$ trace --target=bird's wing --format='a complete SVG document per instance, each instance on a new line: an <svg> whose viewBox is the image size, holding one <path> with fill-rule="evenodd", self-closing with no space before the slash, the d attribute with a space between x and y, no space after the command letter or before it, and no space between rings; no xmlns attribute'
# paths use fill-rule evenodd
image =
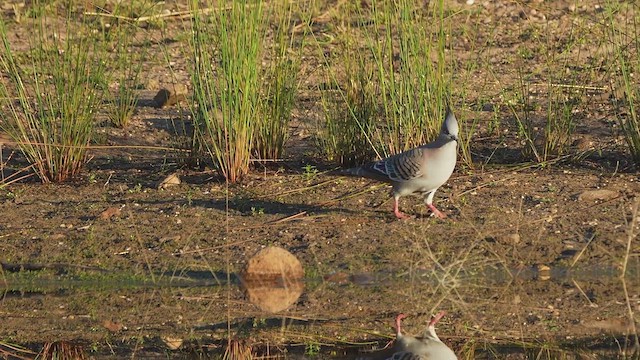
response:
<svg viewBox="0 0 640 360"><path fill-rule="evenodd" d="M385 360L423 360L423 359L419 354L415 354L411 352L405 351L401 351L403 352L397 352L395 353L390 357Z"/></svg>
<svg viewBox="0 0 640 360"><path fill-rule="evenodd" d="M430 150L422 147L418 147L376 162L372 165L372 169L384 175L393 181L400 182L410 181L411 180L425 175L425 151Z"/></svg>

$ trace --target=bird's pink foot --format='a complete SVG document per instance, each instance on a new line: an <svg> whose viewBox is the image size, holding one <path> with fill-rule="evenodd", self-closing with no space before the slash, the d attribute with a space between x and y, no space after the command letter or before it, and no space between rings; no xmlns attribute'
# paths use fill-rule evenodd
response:
<svg viewBox="0 0 640 360"><path fill-rule="evenodd" d="M397 334L401 334L401 324L402 320L406 318L408 316L400 312L400 314L398 314L395 320L395 324L396 332Z"/></svg>
<svg viewBox="0 0 640 360"><path fill-rule="evenodd" d="M437 315L433 316L432 317L429 323L429 326L435 326L436 323L445 315L446 315L446 311L440 311Z"/></svg>
<svg viewBox="0 0 640 360"><path fill-rule="evenodd" d="M448 216L447 215L441 212L432 204L428 204L429 209L433 212L434 215L440 219L444 219Z"/></svg>
<svg viewBox="0 0 640 360"><path fill-rule="evenodd" d="M394 213L398 220L399 219L408 219L412 217L410 216L405 214L400 211L399 209L398 198L394 199L394 210L393 208Z"/></svg>
<svg viewBox="0 0 640 360"><path fill-rule="evenodd" d="M402 212L397 209L394 209L394 213L398 220L399 219L409 219L413 217Z"/></svg>

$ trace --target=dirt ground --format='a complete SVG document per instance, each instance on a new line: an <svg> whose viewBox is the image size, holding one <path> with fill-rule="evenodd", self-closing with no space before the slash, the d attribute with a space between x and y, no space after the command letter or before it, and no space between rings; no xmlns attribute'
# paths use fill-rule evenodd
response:
<svg viewBox="0 0 640 360"><path fill-rule="evenodd" d="M522 358L551 353L550 358L615 358L632 342L640 311L640 244L632 211L640 185L636 167L631 162L613 112L609 79L605 74L587 78L594 91L576 112L575 155L540 166L529 162L522 155L513 118L501 94L515 84L514 74L523 67L535 74L544 66L535 47L542 43L523 36L534 31L559 45L570 29L597 33L602 10L599 1L559 1L447 3L460 18L451 47L460 61L477 57L485 66L476 70L477 91L457 100L459 120L479 124L471 143L472 165L460 161L451 179L435 196L435 205L449 216L444 220L432 218L420 198L403 198L400 207L417 218L399 222L392 215L389 188L372 181L336 177L324 172L335 167L318 156L313 138L316 124L323 117L318 89L318 58L309 57L294 113L288 155L283 161L256 166L242 184L226 185L215 171L186 168L178 152L134 148L96 149L82 177L72 183L41 185L33 177L0 189L0 258L5 289L0 302L0 344L20 344L33 348L44 342L64 340L80 343L91 356L186 357L218 352L231 333L270 353L293 352L302 357L339 357L383 345L393 336L392 321L398 312L407 312L406 329L414 335L423 331L430 315L440 309L449 312L438 328L441 338L460 355L482 358ZM177 78L177 84L188 85L187 60L180 54L181 22L168 19L163 30L151 27L145 31L157 56L144 66L144 90L132 125L120 130L106 125L97 129L105 145L175 145L175 124L187 121L187 111L179 105L162 109L152 107L154 94ZM270 315L247 301L236 277L249 257L266 246L280 246L298 257L306 272L304 293L286 310ZM5 176L25 165L10 143L1 149ZM595 71L596 55L605 49L586 34L581 49L593 63L577 64ZM17 47L27 38L27 27L13 22L9 28ZM322 7L330 14L317 31L330 33L331 9L341 5L330 1ZM159 189L161 181L174 173L182 180L178 185ZM185 10L185 4L169 1L158 6L171 11ZM172 56L173 75L168 69L161 46ZM501 120L498 131L488 129L495 113ZM179 351L168 350L172 341L184 342ZM520 57L523 49L533 50L533 57ZM12 18L9 7L3 9L4 19ZM304 170L305 165L314 165L318 172ZM626 258L628 274L620 276ZM39 271L16 271L32 267Z"/></svg>

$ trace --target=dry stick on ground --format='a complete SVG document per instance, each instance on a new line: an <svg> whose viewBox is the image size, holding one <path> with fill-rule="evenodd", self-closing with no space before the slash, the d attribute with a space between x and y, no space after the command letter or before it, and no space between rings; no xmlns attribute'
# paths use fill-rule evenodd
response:
<svg viewBox="0 0 640 360"><path fill-rule="evenodd" d="M336 198L318 204L315 206L325 206L344 200L351 198L385 185L386 184L380 184L367 188L369 189L362 190L352 193ZM306 215L308 211L303 211L293 215L277 220L266 223L272 225L277 224L296 219L297 218ZM318 184L313 185L302 189L304 190L326 184L330 182L335 181L335 178ZM297 189L290 191L284 193L290 193L299 191L301 189Z"/></svg>
<svg viewBox="0 0 640 360"><path fill-rule="evenodd" d="M19 175L34 167L34 165L29 165L25 167L21 169L20 169L7 177L2 179L0 182L0 188L7 186L13 183L30 177L35 175L35 173L33 172L24 175L19 177L16 177ZM0 171L2 171L2 168L0 168Z"/></svg>
<svg viewBox="0 0 640 360"><path fill-rule="evenodd" d="M574 285L579 291L581 294L587 301L591 307L599 307L595 304L594 304L580 286L576 280L572 279L572 281Z"/></svg>
<svg viewBox="0 0 640 360"><path fill-rule="evenodd" d="M574 259L570 266L572 269L579 260L583 254L595 238L595 231L590 237L587 243L581 250L579 253Z"/></svg>
<svg viewBox="0 0 640 360"><path fill-rule="evenodd" d="M128 21L129 22L144 22L152 20L171 18L181 19L185 18L194 17L195 12L191 10L184 11L178 11L174 12L151 15L134 18L107 13L89 12L85 12L84 15L105 17ZM222 6L224 7L211 8L207 8L196 10L201 14L208 14L213 12L226 11L232 9L232 5ZM260 4L244 4L246 8L258 6Z"/></svg>
<svg viewBox="0 0 640 360"><path fill-rule="evenodd" d="M334 13L338 12L340 7L347 1L345 0L339 0L336 4L323 13L311 19L310 23L319 23L328 22L333 14ZM302 23L293 27L292 32L296 33L300 31L308 25L307 23Z"/></svg>
<svg viewBox="0 0 640 360"><path fill-rule="evenodd" d="M31 360L35 357L32 356L38 354L28 349L27 349L4 342L0 341L0 354L6 358L25 360ZM19 353L29 354L31 356L23 355L19 355ZM9 350L3 349L8 348Z"/></svg>
<svg viewBox="0 0 640 360"><path fill-rule="evenodd" d="M254 239L245 239L222 245L213 246L211 247L203 248L192 250L172 253L171 255L175 256L189 254L215 250L226 247L239 245L247 242L254 241Z"/></svg>
<svg viewBox="0 0 640 360"><path fill-rule="evenodd" d="M634 231L638 223L638 211L640 204L640 198L636 198L632 207L631 215L632 217L628 225L626 250L625 255L622 261L621 279L629 318L634 335L634 354L638 354L640 351L640 343L638 330L636 326L634 311L630 298L626 283L626 272L633 242L636 238L638 234Z"/></svg>
<svg viewBox="0 0 640 360"><path fill-rule="evenodd" d="M566 84L553 83L549 84L541 83L533 83L529 85L531 86L538 87L550 87L565 88L574 89L591 90L595 90L604 91L608 90L608 87L602 87L586 85Z"/></svg>

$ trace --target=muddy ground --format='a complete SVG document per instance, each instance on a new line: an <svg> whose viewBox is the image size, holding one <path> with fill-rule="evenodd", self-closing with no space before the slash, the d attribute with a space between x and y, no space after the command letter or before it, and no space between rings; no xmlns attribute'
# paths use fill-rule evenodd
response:
<svg viewBox="0 0 640 360"><path fill-rule="evenodd" d="M283 161L255 166L242 184L226 185L215 171L189 169L178 152L134 148L96 149L82 177L71 183L42 185L33 177L0 189L0 249L5 289L0 305L0 343L36 347L43 342L64 340L79 343L93 356L187 356L202 351L216 352L230 333L272 353L295 351L311 356L342 356L345 348L368 349L384 345L393 334L392 320L399 311L410 315L405 324L409 333L421 333L430 315L439 309L449 312L438 329L442 339L462 357L511 358L550 354L549 358L598 358L597 349L613 350L602 358L617 357L633 338L640 311L640 242L634 237L639 228L631 213L640 187L637 169L631 162L614 115L610 77L595 65L604 49L599 42L602 7L597 1L510 2L496 1L468 5L462 2L447 3L459 19L451 47L459 59L479 58L473 88L463 100L454 98L461 121L479 124L471 143L473 163L460 162L452 178L436 195L435 205L450 216L443 221L430 216L420 198L402 198L401 207L417 218L399 222L392 216L389 188L371 181L336 177L323 172L337 166L322 160L312 138L322 113L317 83L321 80L311 48L294 114L288 155ZM584 61L585 84L595 88L574 115L577 124L572 155L540 166L523 157L512 114L504 102L505 89L513 88L518 67L535 73L542 67L540 43L523 34L533 33L560 44L569 30L584 31ZM183 104L161 109L150 106L156 91L173 83L161 47L169 51L177 84L188 85L187 60L181 55L182 23L170 18L161 26L144 30L158 56L145 65L140 103L133 122L126 130L103 126L98 129L104 145L175 145L175 125L188 119ZM247 301L234 276L252 254L271 244L289 250L302 262L306 275L305 290L289 309L270 315ZM1 149L5 175L24 166L11 143ZM341 3L323 4L325 15L315 31L331 33L331 20ZM13 42L26 41L27 27L22 23L9 22ZM159 183L173 173L180 177L182 183L160 190ZM170 1L157 6L172 11L184 10L186 5ZM179 351L168 350L171 339L185 341ZM501 119L498 130L488 131L494 115ZM10 22L12 10L6 6L2 14ZM625 258L628 262L627 276L620 276ZM27 266L39 271L16 271ZM303 169L312 164L318 172Z"/></svg>

